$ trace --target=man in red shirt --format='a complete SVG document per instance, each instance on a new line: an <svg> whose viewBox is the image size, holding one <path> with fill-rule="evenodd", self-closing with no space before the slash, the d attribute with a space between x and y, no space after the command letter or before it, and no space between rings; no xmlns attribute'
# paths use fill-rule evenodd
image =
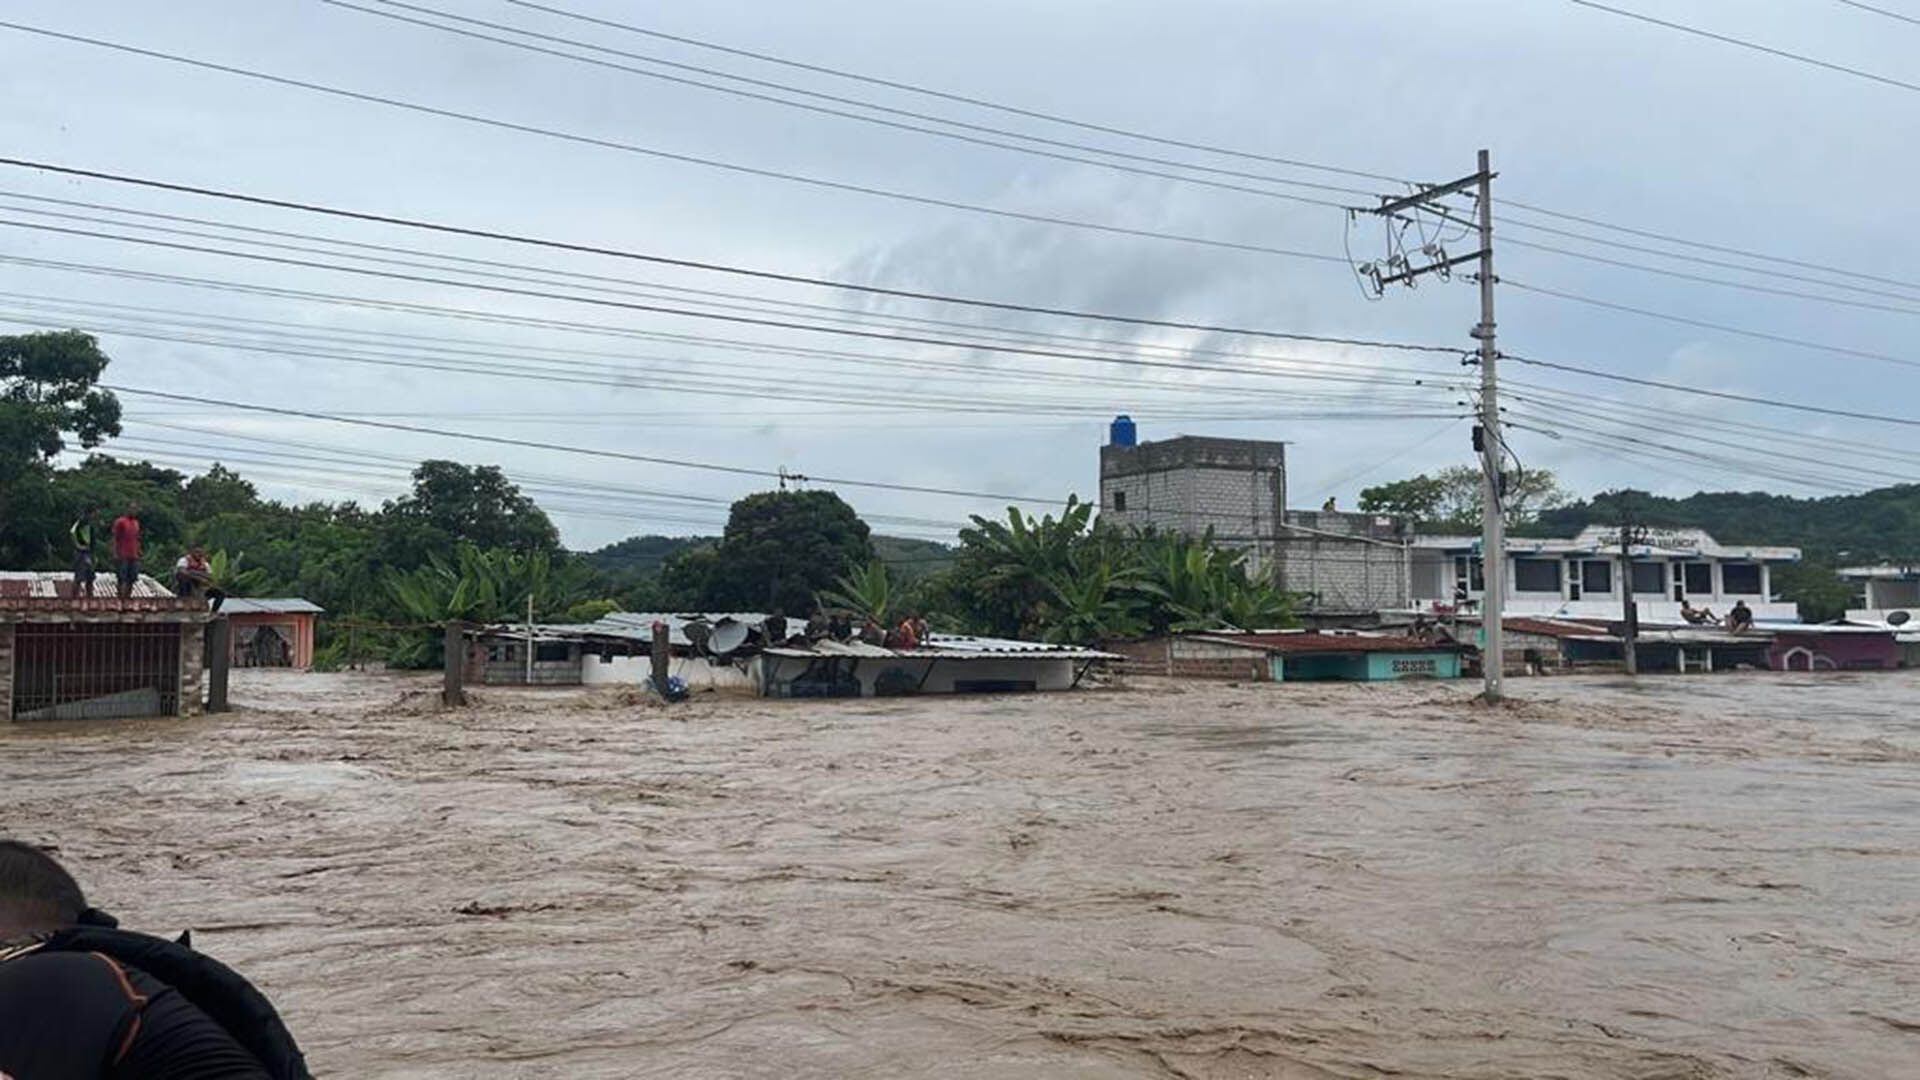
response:
<svg viewBox="0 0 1920 1080"><path fill-rule="evenodd" d="M112 532L117 578L117 595L123 599L129 597L140 576L141 538L141 526L138 518L139 508L137 504L130 504L124 513L112 523Z"/></svg>

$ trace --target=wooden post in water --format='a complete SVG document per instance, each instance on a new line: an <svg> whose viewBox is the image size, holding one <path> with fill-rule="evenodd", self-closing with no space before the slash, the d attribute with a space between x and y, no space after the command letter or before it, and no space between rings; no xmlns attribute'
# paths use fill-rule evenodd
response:
<svg viewBox="0 0 1920 1080"><path fill-rule="evenodd" d="M451 620L446 623L444 642L444 669L443 704L449 706L463 706L466 702L463 689L465 660L465 625L459 620Z"/></svg>
<svg viewBox="0 0 1920 1080"><path fill-rule="evenodd" d="M651 658L652 680L655 690L664 698L666 694L670 668L670 640L668 624L664 621L655 621L652 626Z"/></svg>
<svg viewBox="0 0 1920 1080"><path fill-rule="evenodd" d="M217 616L208 623L206 640L208 680L206 712L217 713L229 711L229 674L231 662L231 623L226 617Z"/></svg>

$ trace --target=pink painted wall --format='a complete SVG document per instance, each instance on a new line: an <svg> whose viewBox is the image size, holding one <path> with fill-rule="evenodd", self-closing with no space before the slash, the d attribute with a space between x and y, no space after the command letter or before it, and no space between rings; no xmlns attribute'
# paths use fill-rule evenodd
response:
<svg viewBox="0 0 1920 1080"><path fill-rule="evenodd" d="M1879 634L1856 633L1832 634L1778 632L1768 657L1773 670L1860 670L1895 669L1899 664L1902 652L1891 633Z"/></svg>

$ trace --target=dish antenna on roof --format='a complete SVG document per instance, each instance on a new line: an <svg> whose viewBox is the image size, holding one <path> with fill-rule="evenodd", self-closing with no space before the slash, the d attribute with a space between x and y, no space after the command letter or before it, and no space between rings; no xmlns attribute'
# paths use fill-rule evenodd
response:
<svg viewBox="0 0 1920 1080"><path fill-rule="evenodd" d="M1909 611L1901 610L1892 612L1888 615L1886 620L1889 625L1897 627L1903 626L1911 620L1911 614Z"/></svg>

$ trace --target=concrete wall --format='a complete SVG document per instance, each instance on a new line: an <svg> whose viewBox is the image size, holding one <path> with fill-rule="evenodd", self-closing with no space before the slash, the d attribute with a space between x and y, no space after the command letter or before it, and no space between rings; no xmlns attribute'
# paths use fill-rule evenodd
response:
<svg viewBox="0 0 1920 1080"><path fill-rule="evenodd" d="M1222 541L1253 549L1257 558L1265 560L1264 540L1275 536L1285 511L1286 487L1284 444L1252 440L1183 437L1129 447L1101 448L1100 512L1109 523L1143 528L1151 527L1197 535L1211 528ZM1121 495L1125 496L1125 509L1117 506Z"/></svg>
<svg viewBox="0 0 1920 1080"><path fill-rule="evenodd" d="M669 664L669 675L682 679L690 690L752 689L754 684L748 672L731 664L715 664L703 657L676 657ZM615 656L608 660L590 652L582 658L581 681L587 685L642 685L651 675L651 657L646 655L634 656Z"/></svg>
<svg viewBox="0 0 1920 1080"><path fill-rule="evenodd" d="M1285 520L1294 529L1283 529L1273 545L1273 579L1280 588L1309 595L1309 610L1359 612L1409 607L1410 554L1400 543L1405 539L1398 522L1368 514L1319 511L1288 511Z"/></svg>
<svg viewBox="0 0 1920 1080"><path fill-rule="evenodd" d="M206 636L204 624L179 625L180 639L179 654L180 674L179 678L178 715L188 717L201 715L204 710L205 654Z"/></svg>
<svg viewBox="0 0 1920 1080"><path fill-rule="evenodd" d="M532 666L532 679L528 679L525 640L493 638L469 643L466 667L467 681L491 685L530 685L541 686L580 685L583 680L582 648L578 642L563 643L568 651L565 660L536 661Z"/></svg>
<svg viewBox="0 0 1920 1080"><path fill-rule="evenodd" d="M839 670L850 670L859 683L862 696L875 696L875 684L887 671L900 670L919 683L919 693L954 693L958 681L991 681L1034 682L1036 690L1053 691L1071 689L1075 674L1086 661L1043 659L1008 659L946 660L907 658L836 658ZM764 696L786 696L784 685L806 673L812 661L806 658L759 655L750 662L749 671L755 689Z"/></svg>
<svg viewBox="0 0 1920 1080"><path fill-rule="evenodd" d="M1126 657L1123 668L1126 673L1191 678L1211 678L1256 681L1270 679L1272 675L1265 652L1212 642L1170 637L1160 637L1140 640L1103 643L1100 648Z"/></svg>

